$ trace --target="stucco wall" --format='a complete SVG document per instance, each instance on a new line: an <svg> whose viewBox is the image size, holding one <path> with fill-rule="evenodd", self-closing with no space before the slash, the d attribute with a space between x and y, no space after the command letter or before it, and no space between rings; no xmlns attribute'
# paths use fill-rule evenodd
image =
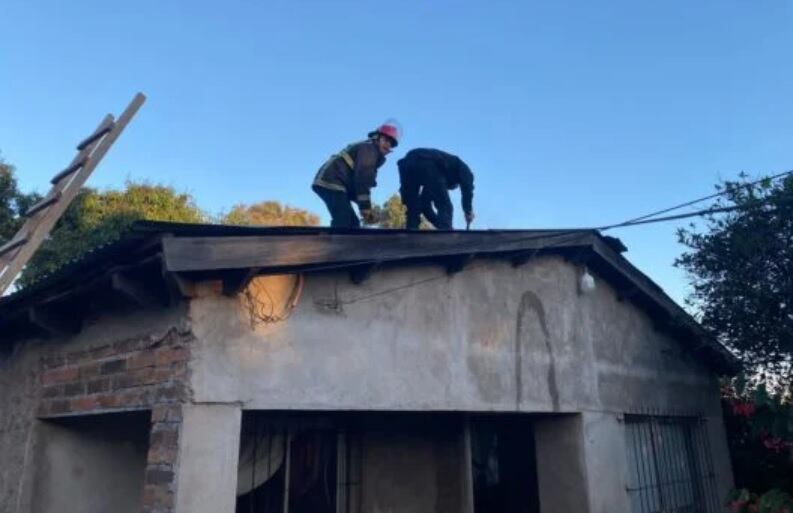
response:
<svg viewBox="0 0 793 513"><path fill-rule="evenodd" d="M239 297L208 296L191 301L190 315L197 340L192 368L194 396L197 401L241 401L247 409L341 409L515 411L539 412L568 411L659 412L689 414L719 414L716 377L685 353L679 344L654 328L650 318L629 302L619 302L610 286L598 278L595 292L580 295L577 287L578 269L559 258L542 258L516 269L502 261L477 261L465 271L449 277L437 266L410 267L378 272L362 285L352 285L346 273L308 276L296 309L286 321L259 325L252 331L247 309ZM259 300L274 313L280 313L296 281L293 276L259 278Z"/></svg>

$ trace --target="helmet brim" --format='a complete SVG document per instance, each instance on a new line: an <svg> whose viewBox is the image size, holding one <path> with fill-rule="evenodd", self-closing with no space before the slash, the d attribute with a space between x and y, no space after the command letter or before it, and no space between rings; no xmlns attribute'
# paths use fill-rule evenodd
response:
<svg viewBox="0 0 793 513"><path fill-rule="evenodd" d="M398 142L395 138L389 135L379 131L373 131L367 134L369 138L373 138L376 136L382 136L388 138L391 142L392 147L397 147L399 143Z"/></svg>

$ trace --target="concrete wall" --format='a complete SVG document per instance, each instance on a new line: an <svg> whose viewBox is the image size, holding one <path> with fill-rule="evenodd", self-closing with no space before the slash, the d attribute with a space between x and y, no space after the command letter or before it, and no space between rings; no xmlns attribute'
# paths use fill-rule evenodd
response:
<svg viewBox="0 0 793 513"><path fill-rule="evenodd" d="M468 513L467 492L463 487L466 482L464 472L469 469L465 465L461 443L462 431L455 433L421 433L415 431L411 433L397 432L370 432L363 436L362 489L361 512L382 513Z"/></svg>
<svg viewBox="0 0 793 513"><path fill-rule="evenodd" d="M577 292L578 269L558 258L545 258L515 269L505 262L477 262L466 271L448 278L440 267L413 267L379 272L361 286L352 285L345 273L308 277L297 307L287 321L250 328L248 310L240 298L213 296L192 300L190 313L197 341L192 368L194 396L197 401L240 401L249 409L349 409L562 412L585 411L641 412L649 410L694 414L716 414L720 411L716 377L685 353L675 341L654 329L650 318L628 302L619 302L610 286L599 279L594 293L582 295ZM260 301L271 314L280 312L294 283L293 276L260 278ZM434 281L367 298L373 294L429 279Z"/></svg>
<svg viewBox="0 0 793 513"><path fill-rule="evenodd" d="M74 513L140 513L142 504L142 494L148 447L148 416L138 419L130 419L128 415L112 415L69 424L41 423L40 430L41 440L35 473L35 482L31 513L56 513L67 511Z"/></svg>

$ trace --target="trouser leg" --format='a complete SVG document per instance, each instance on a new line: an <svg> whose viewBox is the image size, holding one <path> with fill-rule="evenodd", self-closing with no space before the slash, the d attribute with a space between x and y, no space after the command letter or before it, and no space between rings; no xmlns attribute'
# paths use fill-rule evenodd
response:
<svg viewBox="0 0 793 513"><path fill-rule="evenodd" d="M325 203L331 216L331 227L340 228L360 228L360 221L355 212L348 198L346 193L314 186L313 189Z"/></svg>
<svg viewBox="0 0 793 513"><path fill-rule="evenodd" d="M420 188L420 184L412 175L409 162L401 162L398 164L400 177L400 194L402 202L406 208L406 229L418 229L420 222L421 206L419 194Z"/></svg>
<svg viewBox="0 0 793 513"><path fill-rule="evenodd" d="M436 229L445 230L451 230L453 225L453 206L446 185L445 180L439 178L430 181L425 185L422 191L422 208L424 215L427 219Z"/></svg>

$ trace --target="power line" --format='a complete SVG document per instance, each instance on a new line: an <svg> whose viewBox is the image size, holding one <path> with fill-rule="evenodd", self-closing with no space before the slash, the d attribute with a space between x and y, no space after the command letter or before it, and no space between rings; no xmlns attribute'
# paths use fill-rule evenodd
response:
<svg viewBox="0 0 793 513"><path fill-rule="evenodd" d="M730 189L725 189L725 190L693 200L648 214L627 221L624 223L630 223L640 221L689 206L724 195L731 191ZM789 170L769 177L765 177L746 184L739 184L739 187L750 187L766 181L772 181L789 175L793 175L793 170Z"/></svg>
<svg viewBox="0 0 793 513"><path fill-rule="evenodd" d="M561 231L553 233L536 234L506 241L509 243L526 242L531 240L560 238L557 242L541 245L531 250L534 256L541 251L555 247L567 241L561 239L565 236L575 237L591 231L605 231L617 228L651 224L694 217L699 217L710 214L723 213L754 208L768 204L770 200L761 201L750 205L736 205L725 207L715 207L688 213L649 219L660 214L695 204L699 202L726 194L728 190L717 193L673 207L635 218L619 223L597 227ZM398 286L348 300L339 300L341 305L359 302L449 277L445 274ZM754 185L766 180L774 180L784 176L793 174L792 170L746 184L741 186ZM776 200L777 203L785 204L793 202L793 196L787 196ZM363 265L378 264L377 260L371 260L355 265ZM348 264L336 264L328 267L338 268L351 266ZM474 250L488 244L483 244L470 248ZM322 268L316 268L311 270L325 270ZM470 265L468 269L476 267Z"/></svg>

